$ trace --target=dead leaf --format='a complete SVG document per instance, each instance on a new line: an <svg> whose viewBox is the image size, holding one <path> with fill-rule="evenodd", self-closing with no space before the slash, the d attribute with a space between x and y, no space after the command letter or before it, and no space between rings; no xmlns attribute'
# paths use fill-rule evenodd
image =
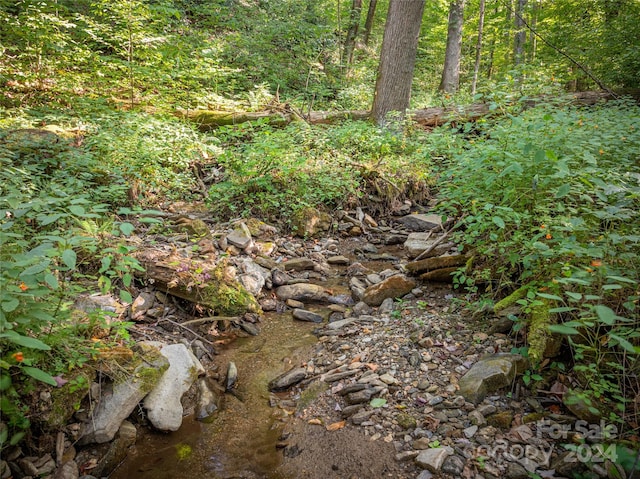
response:
<svg viewBox="0 0 640 479"><path fill-rule="evenodd" d="M315 419L310 419L308 422L308 424L313 425L322 425L322 421L320 419L314 418Z"/></svg>
<svg viewBox="0 0 640 479"><path fill-rule="evenodd" d="M375 372L379 367L377 364L371 363L367 363L367 365L366 365L370 370Z"/></svg>
<svg viewBox="0 0 640 479"><path fill-rule="evenodd" d="M326 425L326 430L329 431L335 431L341 429L345 427L346 421L342 420L343 421L335 422L333 423L327 426Z"/></svg>

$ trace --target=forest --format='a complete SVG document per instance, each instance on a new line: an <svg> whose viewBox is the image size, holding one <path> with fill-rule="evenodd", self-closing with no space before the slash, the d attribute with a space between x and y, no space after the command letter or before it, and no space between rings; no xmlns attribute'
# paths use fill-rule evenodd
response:
<svg viewBox="0 0 640 479"><path fill-rule="evenodd" d="M216 321L206 334L179 323L178 331L212 345L241 327L251 335L254 321L236 319L244 314L262 316L267 294L249 294L226 272L240 256L269 257L256 240L247 249L232 242L239 224L271 225L279 232L269 278L275 278L276 256L290 254L285 237L322 245L322 236L353 240L394 233L394 217L436 214L440 239L460 261L447 265L444 281L455 298L449 308L474 331L491 331L496 317L507 320L505 353L522 356L528 363L506 389L554 398L535 414L572 414L591 423L602 421L617 426L618 454L574 477L638 477L640 418L640 257L640 2L633 0L0 0L0 477L61 477L63 445L54 469L29 474L18 457L44 455L44 437L73 439L65 428L91 398L96 371L115 379L123 358L137 358L141 330L133 311L150 287L161 288L192 321ZM411 288L396 297L390 318L423 327L426 300L403 297ZM451 477L501 476L475 457ZM74 407L59 414L39 405L45 392ZM424 274L420 261L439 246L432 243L400 272ZM80 298L109 297L109 308L82 310ZM182 246L171 239L176 232L185 235L191 263L183 269ZM374 411L391 406L393 397L382 394L367 404ZM300 225L310 217L330 225L319 232ZM441 432L427 447L438 451L448 435ZM521 477L552 477L534 468ZM216 264L199 263L209 250ZM167 257L149 255L166 247Z"/></svg>

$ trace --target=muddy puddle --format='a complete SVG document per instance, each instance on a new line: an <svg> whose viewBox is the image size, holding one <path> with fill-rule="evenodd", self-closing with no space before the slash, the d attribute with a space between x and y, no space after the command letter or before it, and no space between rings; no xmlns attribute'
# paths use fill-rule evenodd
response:
<svg viewBox="0 0 640 479"><path fill-rule="evenodd" d="M281 433L285 411L269 405L270 394L267 385L270 380L294 366L302 364L306 349L312 346L316 340L311 331L318 325L293 320L290 314L268 314L263 318L260 335L246 338L239 338L221 350L215 361L224 369L230 360L238 367L238 385L233 394L225 394L221 409L209 423L198 422L191 417L186 417L179 431L167 434L149 433L140 438L124 463L109 477L113 479L147 478L152 479L171 478L175 479L196 477L216 479L221 478L249 478L286 479L277 470L283 454L275 448Z"/></svg>

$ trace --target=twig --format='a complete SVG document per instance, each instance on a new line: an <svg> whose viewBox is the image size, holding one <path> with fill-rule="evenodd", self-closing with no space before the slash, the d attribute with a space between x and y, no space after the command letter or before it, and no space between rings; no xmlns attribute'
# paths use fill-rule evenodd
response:
<svg viewBox="0 0 640 479"><path fill-rule="evenodd" d="M213 343L189 328L179 323L168 318L164 318L159 321L166 321L174 325L184 329L186 330L202 341L211 346L214 350L215 352L215 346ZM209 353L207 352L208 356L209 354L210 359L213 359Z"/></svg>
<svg viewBox="0 0 640 479"><path fill-rule="evenodd" d="M237 317L215 316L210 316L208 317L200 318L187 321L180 323L183 327L190 324L194 325L196 324L200 324L208 322L216 322L228 320L232 322L239 322L241 318Z"/></svg>
<svg viewBox="0 0 640 479"><path fill-rule="evenodd" d="M417 261L423 258L432 251L448 237L455 229L461 225L466 215L463 215L457 223L452 227L448 230L431 245L426 249L417 257L413 261ZM429 235L427 239L431 236Z"/></svg>

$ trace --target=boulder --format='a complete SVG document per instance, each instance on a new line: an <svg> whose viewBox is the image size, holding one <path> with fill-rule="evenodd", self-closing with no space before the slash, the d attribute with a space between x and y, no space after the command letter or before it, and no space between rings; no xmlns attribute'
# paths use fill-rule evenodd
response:
<svg viewBox="0 0 640 479"><path fill-rule="evenodd" d="M436 228L440 228L442 225L442 216L435 214L408 214L396 220L410 230L419 232L430 231Z"/></svg>
<svg viewBox="0 0 640 479"><path fill-rule="evenodd" d="M516 354L497 354L483 358L474 364L470 370L459 380L459 393L468 401L477 404L484 399L486 395L510 384L518 373L522 373L527 367L527 362L525 358Z"/></svg>
<svg viewBox="0 0 640 479"><path fill-rule="evenodd" d="M79 443L82 445L92 443L104 443L113 439L122 423L131 413L142 399L154 388L164 372L169 366L169 361L159 352L158 348L150 344L140 343L142 350L135 363L130 366L131 371L123 379L118 380L103 391L97 406L88 422L84 426Z"/></svg>
<svg viewBox="0 0 640 479"><path fill-rule="evenodd" d="M331 228L332 222L331 216L312 207L308 207L297 211L292 218L292 230L297 236L304 237L312 237L327 231Z"/></svg>
<svg viewBox="0 0 640 479"><path fill-rule="evenodd" d="M205 372L203 367L193 353L182 343L163 346L159 352L169 361L169 367L165 372L156 386L145 399L144 404L148 418L155 428L162 431L177 431L182 424L183 410L181 402L182 395L188 390L196 379Z"/></svg>
<svg viewBox="0 0 640 479"><path fill-rule="evenodd" d="M365 303L371 306L379 306L387 298L398 298L410 293L412 289L416 287L416 282L404 275L397 275L390 277L379 283L369 287L365 290L362 299Z"/></svg>
<svg viewBox="0 0 640 479"><path fill-rule="evenodd" d="M304 302L308 301L323 302L328 300L330 293L327 289L321 286L309 283L299 283L297 284L285 285L281 286L276 289L276 295L280 300L285 301L288 299L292 299Z"/></svg>

